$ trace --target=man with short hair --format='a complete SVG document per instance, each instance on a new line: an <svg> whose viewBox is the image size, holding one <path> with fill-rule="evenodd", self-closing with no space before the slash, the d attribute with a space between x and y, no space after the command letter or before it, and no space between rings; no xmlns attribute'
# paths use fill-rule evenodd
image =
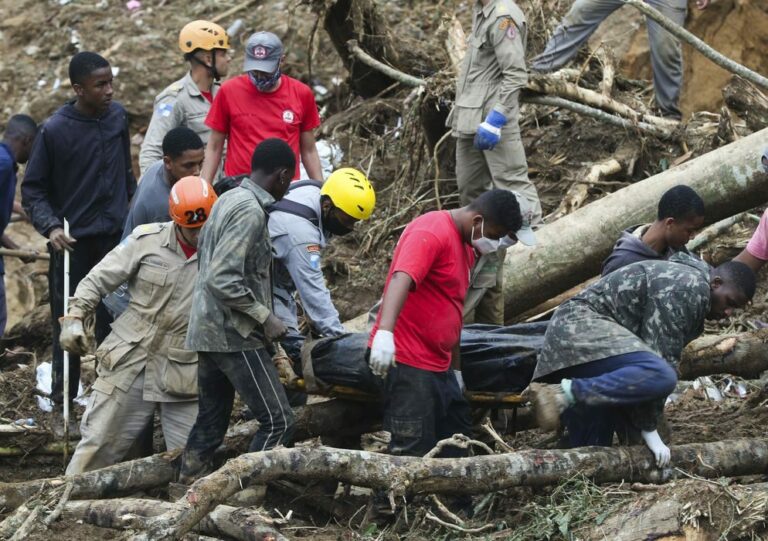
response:
<svg viewBox="0 0 768 541"><path fill-rule="evenodd" d="M543 428L553 430L562 422L567 426L570 446L600 445L611 446L614 430L640 430L643 440L653 453L660 468L667 465L671 453L658 434L657 425L666 398L674 389L677 381L676 368L685 345L703 333L705 319L719 319L730 316L735 309L743 307L755 293L755 276L743 263L729 262L714 269L689 254L677 253L667 261L645 261L632 264L613 272L563 304L557 309L546 331L544 345L539 355L530 390L539 425Z"/></svg>
<svg viewBox="0 0 768 541"><path fill-rule="evenodd" d="M282 73L281 68L284 58L283 44L275 34L268 32L257 32L250 36L245 47L244 73L225 82L214 100L206 120L206 125L211 128L202 174L203 178L214 178L222 157L225 141L227 145L227 154L224 166L225 176L235 176L250 173L250 161L253 149L265 139L274 137L286 140L296 155L296 167L292 179L300 178L300 161L310 179L323 180L322 168L315 143L314 129L320 125L320 119L312 90L307 85Z"/></svg>
<svg viewBox="0 0 768 541"><path fill-rule="evenodd" d="M131 301L127 309L113 324L112 331L96 351L98 377L94 383L81 426L82 437L65 472L70 475L105 467L120 462L158 410L168 450L183 447L197 415L197 354L184 348L194 283L198 267L197 250L198 236L217 198L212 186L198 177L190 176L180 180L172 187L167 204L172 221L140 225L83 278L77 288L67 315L62 318L61 346L74 354L83 354L86 349L83 319L93 311L102 297L122 283L128 282ZM190 222L188 212L196 218Z"/></svg>
<svg viewBox="0 0 768 541"><path fill-rule="evenodd" d="M123 229L123 239L131 234L135 227L146 223L165 222L169 220L168 196L172 187L180 178L199 175L204 156L204 143L198 134L188 127L180 126L169 130L162 139L162 158L150 166L141 178Z"/></svg>
<svg viewBox="0 0 768 541"><path fill-rule="evenodd" d="M262 142L253 152L250 178L220 196L202 232L199 245L199 272L193 295L186 346L199 355L199 413L185 449L179 483L187 484L210 470L213 453L222 442L227 429L236 391L254 414L260 426L249 445L249 451L263 451L290 442L295 418L267 348L285 336L286 327L272 311L272 250L267 223L268 207L284 196L294 175L296 160L292 148L283 140L272 138Z"/></svg>
<svg viewBox="0 0 768 541"><path fill-rule="evenodd" d="M155 98L153 114L142 144L139 156L140 175L144 176L148 169L165 155L162 149L162 143L166 134L173 128L183 126L192 129L206 144L211 130L204 124L212 102L220 87L219 80L227 75L230 60L229 53L229 39L224 29L216 23L203 20L197 20L189 23L182 28L179 35L179 47L189 65L189 71L184 77L168 86Z"/></svg>
<svg viewBox="0 0 768 541"><path fill-rule="evenodd" d="M475 256L497 251L501 239L517 240L522 223L517 197L508 190L494 189L484 193L468 205L454 210L429 212L415 219L406 227L397 244L385 286L381 307L369 340L369 363L373 373L385 378L384 391L385 428L392 434L389 450L392 454L423 456L440 440L456 433L470 435L471 423L469 406L463 395L459 353L463 305Z"/></svg>
<svg viewBox="0 0 768 541"><path fill-rule="evenodd" d="M624 231L602 266L601 275L605 276L619 268L638 261L667 259L679 251L687 252L685 246L703 226L705 217L704 201L690 186L678 185L666 191L659 201L656 221L650 224L630 227Z"/></svg>
<svg viewBox="0 0 768 541"><path fill-rule="evenodd" d="M10 221L14 206L17 180L16 176L18 165L26 163L37 134L38 127L34 120L27 115L18 114L11 117L8 122L0 146L0 244L3 248L18 249L19 247L14 241L5 234L5 230ZM7 321L7 311L4 278L4 266L3 257L0 255L0 337L3 336ZM31 260L21 259L26 263Z"/></svg>
<svg viewBox="0 0 768 541"><path fill-rule="evenodd" d="M83 277L112 249L119 243L130 200L136 189L136 181L132 171L127 115L123 106L113 100L112 69L107 60L94 52L80 52L71 58L68 75L77 98L59 109L45 122L32 150L21 188L23 206L36 230L47 238L50 255L49 283L53 330L53 377L51 398L57 405L63 402L63 353L59 343L59 319L63 314L64 295L71 295ZM100 303L96 310L96 338L98 343L109 334L111 317ZM80 359L73 354L70 358L70 400L75 398L79 385ZM65 292L63 285L63 250L70 251L70 291ZM69 220L69 235L64 234L63 219Z"/></svg>

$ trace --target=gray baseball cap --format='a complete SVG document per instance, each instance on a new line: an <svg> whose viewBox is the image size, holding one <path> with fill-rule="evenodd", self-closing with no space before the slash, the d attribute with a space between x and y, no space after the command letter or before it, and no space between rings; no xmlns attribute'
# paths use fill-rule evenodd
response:
<svg viewBox="0 0 768 541"><path fill-rule="evenodd" d="M280 39L273 33L263 31L254 33L249 37L245 47L245 56L243 68L244 73L255 70L267 73L272 73L276 71L283 55L283 45Z"/></svg>

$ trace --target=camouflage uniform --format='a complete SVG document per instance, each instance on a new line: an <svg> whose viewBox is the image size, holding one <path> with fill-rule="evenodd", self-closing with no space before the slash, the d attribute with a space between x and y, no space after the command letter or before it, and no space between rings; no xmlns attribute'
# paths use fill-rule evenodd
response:
<svg viewBox="0 0 768 541"><path fill-rule="evenodd" d="M527 72L525 64L526 22L524 14L512 0L493 0L484 7L480 1L475 3L471 36L468 37L468 47L457 83L455 106L448 118L447 124L457 138L456 171L461 203L465 205L492 187L516 190L534 205L534 225L541 221L541 208L536 188L528 178L527 163L518 125L519 107L518 98L520 89L527 85ZM473 139L477 129L492 108L506 117L507 122L501 130L501 140L493 150L482 151L474 148Z"/></svg>
<svg viewBox="0 0 768 541"><path fill-rule="evenodd" d="M289 441L295 419L270 356L266 351L262 325L272 312L272 286L271 281L272 251L267 224L268 216L266 209L276 200L264 190L246 178L240 187L227 191L218 199L201 233L199 241L199 272L194 291L186 346L199 352L199 415L189 437L183 460L182 475L185 480L196 477L206 470L215 450L222 442L227 429L236 391L255 415L260 425L250 445L250 451L264 450Z"/></svg>
<svg viewBox="0 0 768 541"><path fill-rule="evenodd" d="M210 128L204 123L211 104L201 93L197 85L192 79L191 74L187 73L184 77L168 86L155 98L153 114L140 150L139 159L140 172L142 176L150 166L163 158L162 145L163 138L171 129L181 126L190 128L207 144L210 132ZM210 92L214 97L221 86L219 82L214 82Z"/></svg>
<svg viewBox="0 0 768 541"><path fill-rule="evenodd" d="M659 356L676 368L684 346L703 332L704 319L710 308L710 269L707 264L689 255L675 254L669 261L649 261L635 263L613 272L560 306L555 313L545 335L545 343L539 356L533 380L543 379L567 369L612 357L637 352L646 352ZM653 428L660 409L658 404L654 404L650 412L647 408L637 414L635 426L642 429Z"/></svg>
<svg viewBox="0 0 768 541"><path fill-rule="evenodd" d="M113 250L79 283L69 309L69 315L81 318L93 313L103 296L127 281L131 299L126 311L112 324L112 332L97 348L98 374L81 426L82 438L67 469L67 475L107 466L120 461L159 405L163 429L169 449L183 447L197 415L197 354L184 348L193 285L197 274L197 255L186 257L176 238L176 229L172 222L147 224L139 227Z"/></svg>

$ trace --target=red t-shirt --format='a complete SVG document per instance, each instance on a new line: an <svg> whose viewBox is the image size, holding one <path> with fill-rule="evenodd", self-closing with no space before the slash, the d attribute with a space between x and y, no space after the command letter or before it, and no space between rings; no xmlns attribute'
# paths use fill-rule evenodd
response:
<svg viewBox="0 0 768 541"><path fill-rule="evenodd" d="M296 155L296 164L295 179L300 177L300 134L314 129L320 125L320 119L313 93L308 86L293 78L283 75L280 87L273 93L258 92L246 73L223 83L215 97L205 121L206 125L213 129L227 134L228 138L227 150L224 170L227 176L251 173L251 157L256 146L267 138L276 137L285 140L291 147Z"/></svg>
<svg viewBox="0 0 768 541"><path fill-rule="evenodd" d="M210 103L212 103L213 99L213 97L212 92L208 91L200 91L202 96Z"/></svg>
<svg viewBox="0 0 768 541"><path fill-rule="evenodd" d="M180 234L177 233L177 240L179 244L187 259L191 258L197 251L196 247L186 243L183 239Z"/></svg>
<svg viewBox="0 0 768 541"><path fill-rule="evenodd" d="M443 372L450 368L452 347L459 341L463 322L463 304L469 284L471 270L475 258L473 249L465 243L448 211L433 211L418 217L407 226L397 244L385 286L385 293L393 274L398 271L407 273L414 280L414 288L409 294L395 325L394 336L397 362L430 371ZM369 337L369 347L379 325L380 313Z"/></svg>

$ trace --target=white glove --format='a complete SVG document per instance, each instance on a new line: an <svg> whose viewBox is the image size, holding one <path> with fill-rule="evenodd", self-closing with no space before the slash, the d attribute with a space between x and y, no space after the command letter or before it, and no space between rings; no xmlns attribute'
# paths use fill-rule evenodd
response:
<svg viewBox="0 0 768 541"><path fill-rule="evenodd" d="M465 392L466 388L463 378L462 371L460 370L453 370L456 380L460 389L462 393Z"/></svg>
<svg viewBox="0 0 768 541"><path fill-rule="evenodd" d="M660 437L657 430L651 431L641 431L642 438L655 457L657 466L661 468L668 466L671 458L671 452L668 446L666 446Z"/></svg>
<svg viewBox="0 0 768 541"><path fill-rule="evenodd" d="M388 371L395 363L395 346L393 333L389 331L379 329L374 336L371 347L369 362L369 366L374 374L383 378L385 377Z"/></svg>
<svg viewBox="0 0 768 541"><path fill-rule="evenodd" d="M77 355L85 355L88 351L88 344L82 322L80 318L73 316L64 316L59 319L61 330L59 342L62 348L70 353Z"/></svg>

